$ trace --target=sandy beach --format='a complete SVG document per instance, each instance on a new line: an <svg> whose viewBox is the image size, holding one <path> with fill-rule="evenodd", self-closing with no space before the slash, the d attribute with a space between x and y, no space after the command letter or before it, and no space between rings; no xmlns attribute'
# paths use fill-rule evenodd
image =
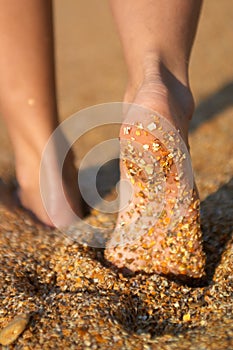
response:
<svg viewBox="0 0 233 350"><path fill-rule="evenodd" d="M34 222L28 213L17 206L14 195L15 180L12 150L3 120L0 119L0 326L0 344L2 340L1 331L16 317L25 313L28 321L23 333L7 349L29 350L50 349L129 349L148 350L153 349L178 350L229 350L233 348L233 159L233 72L232 19L233 2L227 1L205 0L190 66L191 83L196 103L196 111L191 124L190 141L194 172L201 199L201 217L204 248L206 255L206 276L198 280L182 281L156 275L137 274L132 276L126 276L106 264L102 249L86 248L69 240L57 230L46 228ZM79 110L100 103L122 101L127 75L120 44L107 1L56 0L54 6L56 63L58 98L60 117L62 121ZM74 147L78 163L91 147L105 138L106 129L83 137ZM91 223L113 226L115 217L92 211L87 221ZM115 175L115 169L109 169L102 185L104 191Z"/></svg>

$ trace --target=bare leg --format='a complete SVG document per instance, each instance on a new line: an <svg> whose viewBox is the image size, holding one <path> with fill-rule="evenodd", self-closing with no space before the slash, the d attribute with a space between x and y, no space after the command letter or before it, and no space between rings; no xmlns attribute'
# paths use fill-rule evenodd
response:
<svg viewBox="0 0 233 350"><path fill-rule="evenodd" d="M188 72L190 54L196 31L201 4L202 0L190 0L192 1L178 0L173 1L165 0L152 0L139 1L127 0L123 3L119 0L111 1L112 9L119 31L124 51L129 73L129 81L125 96L125 101L130 102L139 102L149 107L157 109L174 123L173 118L173 114L178 114L181 118L185 119L183 128L185 133L184 138L187 138L187 127L188 121L192 116L194 105L192 95L190 91Z"/></svg>
<svg viewBox="0 0 233 350"><path fill-rule="evenodd" d="M189 122L193 114L194 104L189 85L188 69L191 50L196 31L201 5L201 0L176 0L172 1L166 0L128 0L124 1L112 0L111 4L113 13L119 30L129 74L129 81L125 96L125 101L135 103L156 111L169 120L180 132L188 147L188 132ZM150 243L159 238L155 227L155 234L144 239L140 244L146 246L145 251L139 246L119 248L106 251L106 256L119 267L126 267L135 271L140 269L150 272L154 271L167 273L184 274L195 276L201 275L203 271L203 259L200 242L196 242L196 246L199 257L199 265L196 258L187 266L177 259L178 251L164 255L162 250L156 255L153 249L149 249ZM195 228L195 232L199 230L198 209L190 208L190 216L189 220ZM193 196L193 203L196 203L197 195Z"/></svg>
<svg viewBox="0 0 233 350"><path fill-rule="evenodd" d="M42 151L49 137L58 124L54 71L53 42L52 13L51 0L0 0L0 46L1 50L0 61L0 104L1 112L6 122L14 150L17 179L20 187L19 194L22 204L29 209L42 221L47 224L52 224L42 204L39 187L39 170ZM79 196L74 186L75 180L75 171L72 160L72 156L70 155L64 171L63 185L69 202L75 211L80 211ZM53 212L61 217L61 224L66 224L70 222L71 218L67 213L62 214L63 205L56 190L56 182L58 178L56 171L53 167L48 167L47 172L48 179L53 186L49 188ZM56 158L56 154L49 156Z"/></svg>

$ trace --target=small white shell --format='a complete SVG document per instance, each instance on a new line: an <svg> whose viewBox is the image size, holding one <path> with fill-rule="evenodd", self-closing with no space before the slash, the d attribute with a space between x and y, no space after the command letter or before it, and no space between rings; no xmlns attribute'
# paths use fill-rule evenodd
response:
<svg viewBox="0 0 233 350"><path fill-rule="evenodd" d="M156 129L157 126L156 125L153 121L152 123L151 123L147 126L148 130L152 131Z"/></svg>
<svg viewBox="0 0 233 350"><path fill-rule="evenodd" d="M145 166L145 170L148 175L152 175L154 171L154 166L149 164Z"/></svg>

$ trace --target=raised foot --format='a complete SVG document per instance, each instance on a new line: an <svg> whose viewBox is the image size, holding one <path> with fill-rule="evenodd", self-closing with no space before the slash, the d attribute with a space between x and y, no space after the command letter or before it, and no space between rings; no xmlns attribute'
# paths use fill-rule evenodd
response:
<svg viewBox="0 0 233 350"><path fill-rule="evenodd" d="M190 175L182 162L181 168L177 167L182 158L189 157L188 148L188 137L187 133L189 118L185 118L184 114L173 115L170 111L183 111L177 99L171 98L171 94L167 87L160 93L154 89L150 96L149 89L143 88L147 93L146 104L142 103L143 94L138 93L135 102L153 109L157 97L157 109L163 112L173 127L173 134L166 130L163 134L173 137L173 151L158 137L150 131L153 127L151 120L147 122L144 114L140 122L136 113L129 113L125 120L121 130L120 137L123 143L125 152L121 160L121 179L128 178L132 183L135 195L128 207L120 211L115 231L105 250L105 257L119 268L126 268L132 271L142 271L149 273L184 275L191 277L200 278L204 275L205 257L202 248L202 235L200 227L200 219L199 210L200 204L197 191L194 184L189 183ZM163 180L156 184L156 177L150 176L154 172L157 177L162 174L166 184L159 196L158 186L163 185ZM185 212L181 215L178 203L186 203ZM159 128L160 124L155 111L154 116L155 128ZM139 144L144 151L149 151L152 158L146 153L137 149ZM185 186L180 192L182 183L188 185L188 192ZM162 209L159 213L162 196L164 200ZM173 101L172 106L168 105L168 101ZM140 127L146 125L148 129ZM163 94L166 89L167 95ZM125 197L121 192L120 196ZM149 198L154 194L153 199Z"/></svg>

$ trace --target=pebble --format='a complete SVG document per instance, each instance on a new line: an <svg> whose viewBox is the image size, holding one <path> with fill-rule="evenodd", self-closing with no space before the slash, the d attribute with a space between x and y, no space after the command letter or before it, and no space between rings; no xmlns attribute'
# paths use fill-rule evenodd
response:
<svg viewBox="0 0 233 350"><path fill-rule="evenodd" d="M0 344L2 344L4 346L9 345L14 342L25 329L29 321L30 317L30 315L28 314L23 314L16 316L7 326L0 331Z"/></svg>
<svg viewBox="0 0 233 350"><path fill-rule="evenodd" d="M185 314L183 316L183 321L186 322L190 321L191 316L190 315L189 313Z"/></svg>

